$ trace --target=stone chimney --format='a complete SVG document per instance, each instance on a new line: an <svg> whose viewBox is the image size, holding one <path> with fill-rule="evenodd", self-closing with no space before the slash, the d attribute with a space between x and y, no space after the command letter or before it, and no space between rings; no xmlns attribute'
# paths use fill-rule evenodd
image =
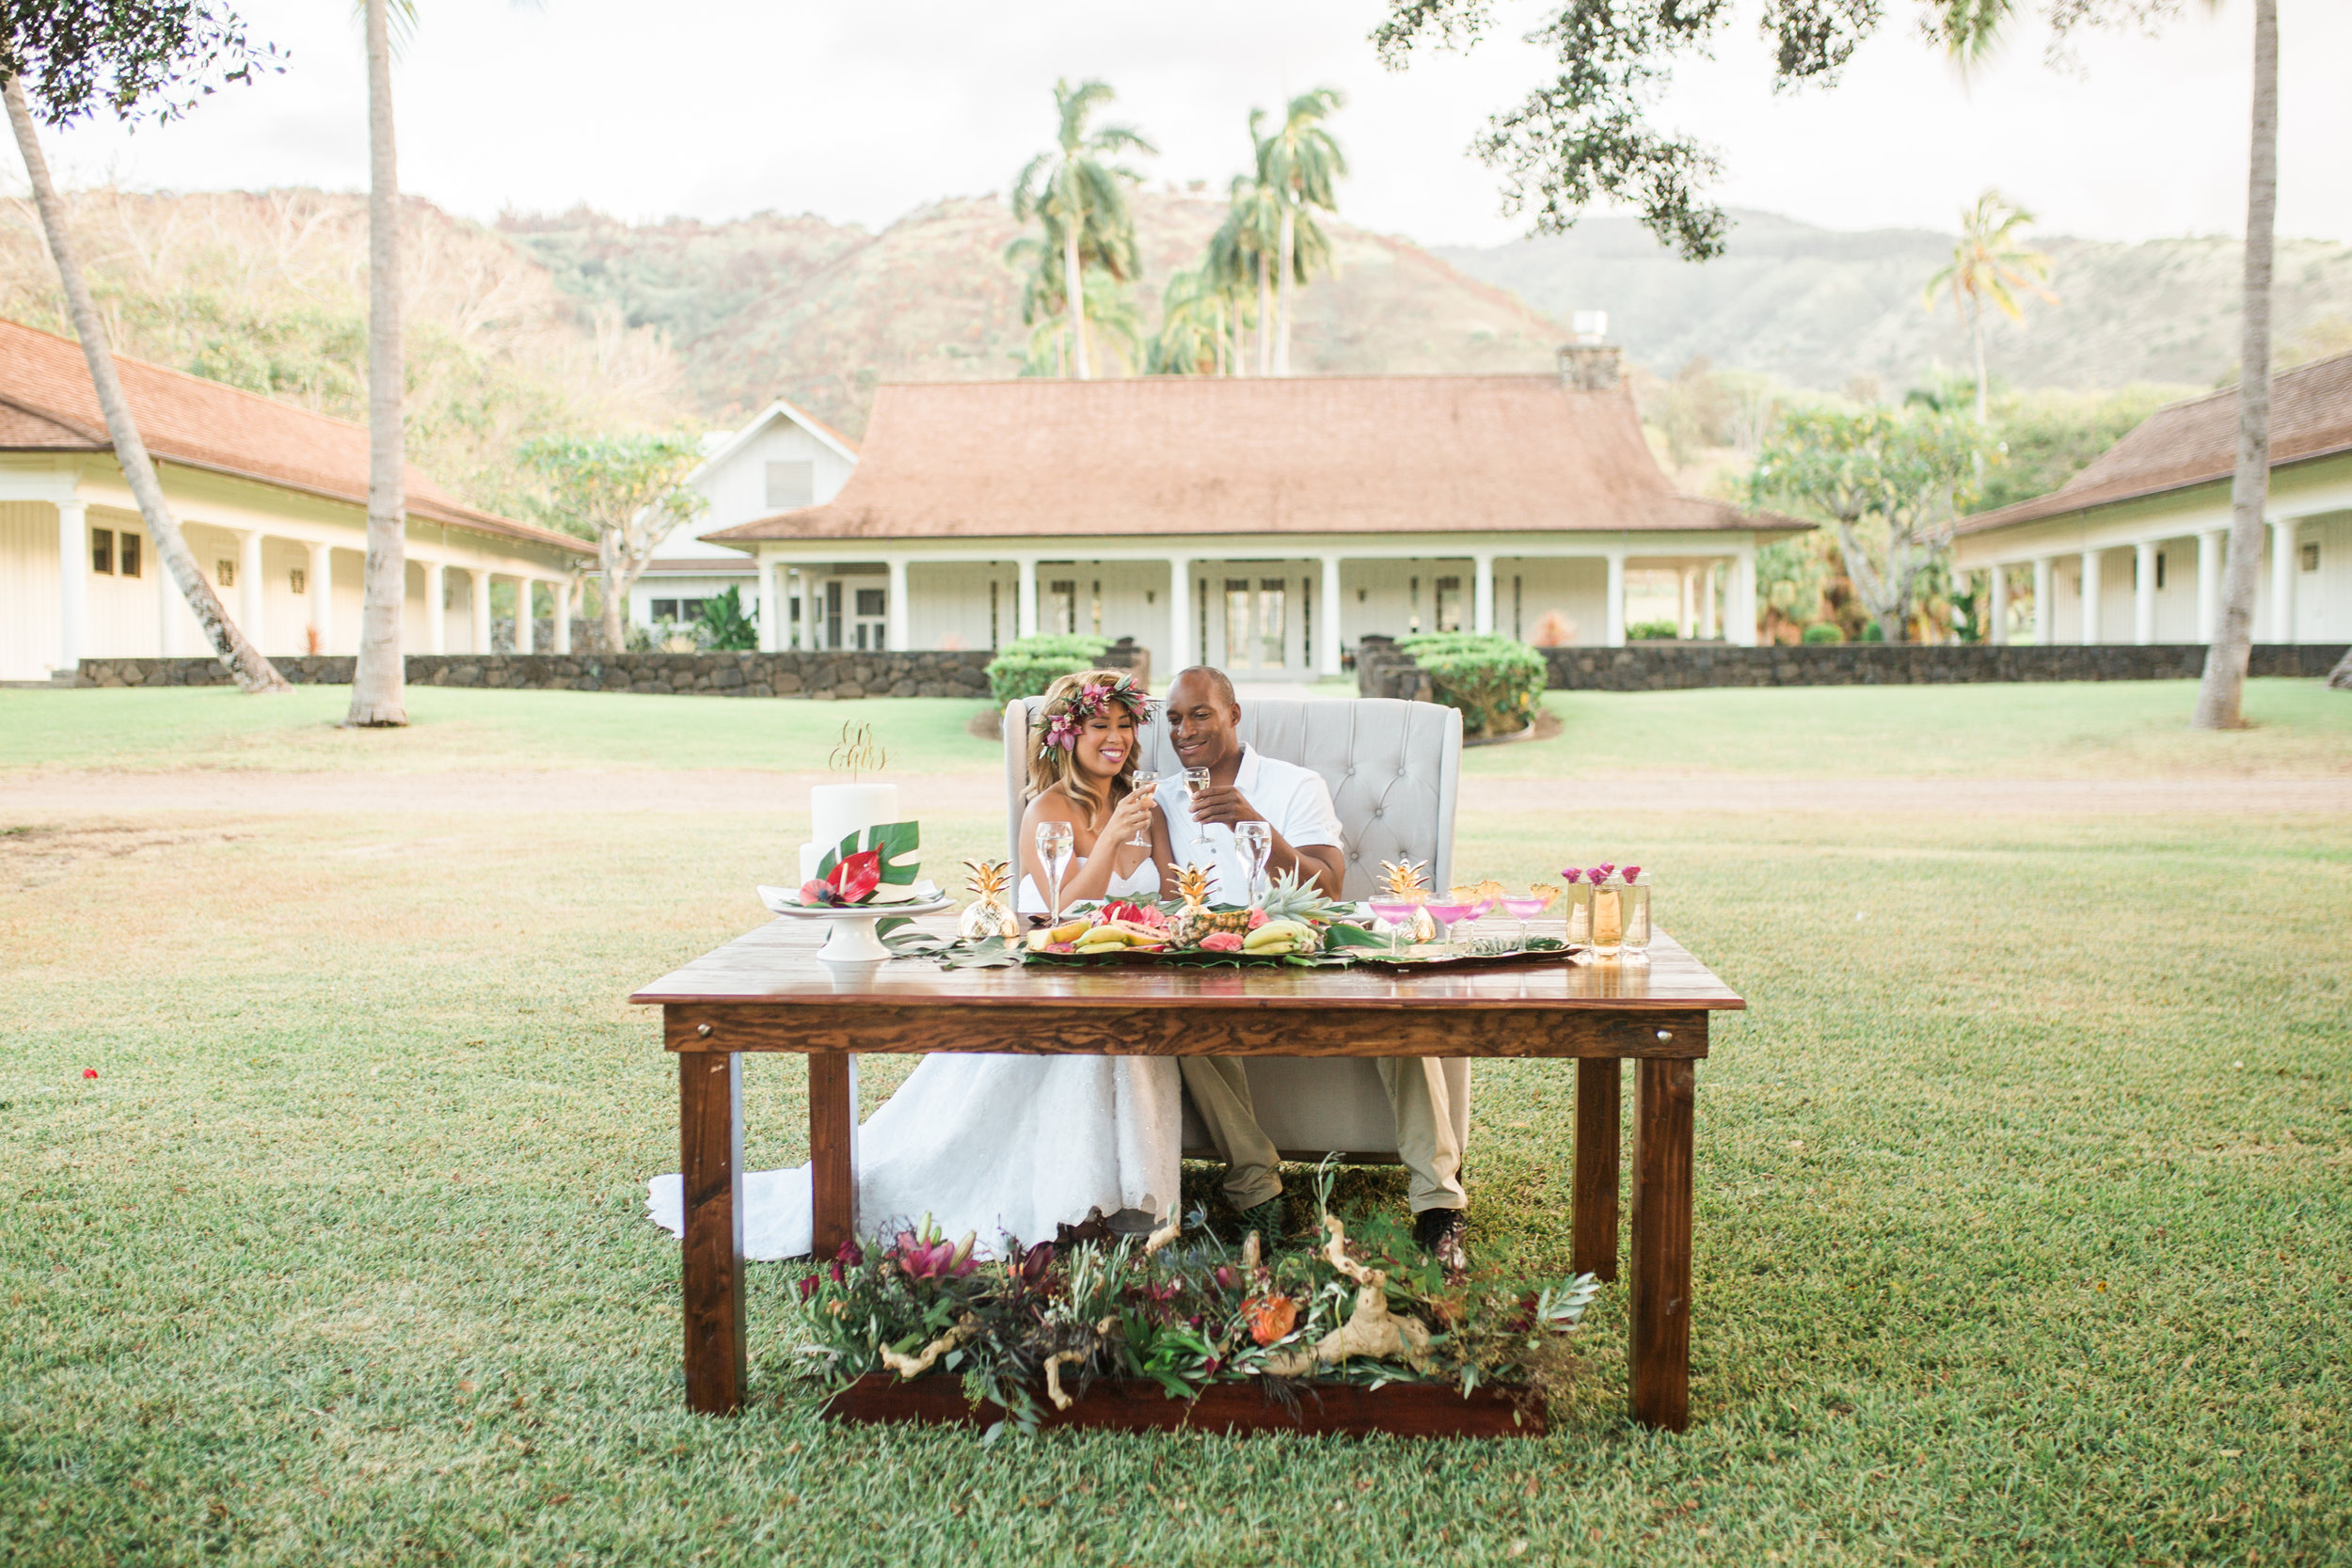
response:
<svg viewBox="0 0 2352 1568"><path fill-rule="evenodd" d="M1571 315L1572 341L1558 350L1558 367L1564 386L1570 389L1592 391L1613 389L1621 381L1620 348L1606 342L1607 314L1597 310L1578 310Z"/></svg>

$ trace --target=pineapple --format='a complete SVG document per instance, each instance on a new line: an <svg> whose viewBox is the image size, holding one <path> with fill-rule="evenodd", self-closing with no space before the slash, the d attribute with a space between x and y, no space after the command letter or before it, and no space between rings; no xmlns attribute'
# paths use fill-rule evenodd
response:
<svg viewBox="0 0 2352 1568"><path fill-rule="evenodd" d="M996 936L1009 941L1021 934L1021 924L1008 896L1010 868L1007 863L971 860L962 863L968 874L967 882L976 900L963 911L959 921L959 936L965 941L976 941Z"/></svg>
<svg viewBox="0 0 2352 1568"><path fill-rule="evenodd" d="M1170 918L1169 940L1176 947L1191 947L1213 930L1226 928L1210 924L1215 917L1206 906L1214 881L1214 872L1187 865L1177 874L1177 889L1183 900L1182 908Z"/></svg>
<svg viewBox="0 0 2352 1568"><path fill-rule="evenodd" d="M1282 873L1274 879L1261 907L1268 923L1289 920L1315 934L1301 942L1298 951L1316 951L1322 946L1319 928L1332 917L1333 906L1313 881L1302 879L1295 870Z"/></svg>

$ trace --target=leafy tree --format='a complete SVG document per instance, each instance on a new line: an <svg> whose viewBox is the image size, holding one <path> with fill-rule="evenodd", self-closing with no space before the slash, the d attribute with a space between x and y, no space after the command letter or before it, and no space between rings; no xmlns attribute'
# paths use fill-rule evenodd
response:
<svg viewBox="0 0 2352 1568"><path fill-rule="evenodd" d="M1206 261L1200 266L1173 274L1163 291L1160 330L1151 345L1148 368L1150 374L1226 374L1229 322L1234 302L1231 294L1219 286Z"/></svg>
<svg viewBox="0 0 2352 1568"><path fill-rule="evenodd" d="M1293 98L1286 108L1282 124L1258 141L1260 182L1275 191L1279 210L1277 261L1280 291L1273 373L1289 375L1289 352L1293 320L1293 283L1305 283L1309 260L1299 244L1301 223L1311 207L1336 212L1336 182L1347 172L1344 154L1323 122L1345 103L1339 89L1325 87ZM1260 118L1254 111L1250 122L1255 139ZM1322 258L1327 262L1328 244L1321 244Z"/></svg>
<svg viewBox="0 0 2352 1568"><path fill-rule="evenodd" d="M1957 517L1974 496L1975 473L1986 443L1981 430L1964 419L1915 410L1901 414L1873 407L1851 412L1818 406L1789 413L1764 447L1749 483L1754 504L1792 506L1831 522L1836 528L1848 578L1887 641L1905 641L1918 588L1932 562L1948 547Z"/></svg>
<svg viewBox="0 0 2352 1568"><path fill-rule="evenodd" d="M251 44L236 13L208 0L6 0L0 7L0 88L116 456L161 561L186 600L217 656L244 691L285 691L290 686L230 617L189 551L123 396L107 337L79 262L65 213L40 143L36 118L56 129L106 108L121 119L172 119L226 84L252 82L258 71L279 69L273 48Z"/></svg>
<svg viewBox="0 0 2352 1568"><path fill-rule="evenodd" d="M684 481L701 462L700 445L689 436L675 434L592 437L547 436L526 443L519 454L524 464L541 477L550 494L537 507L548 524L596 543L602 583L601 635L605 650L618 652L626 647L626 611L631 591L658 546L678 526L698 517L708 503Z"/></svg>
<svg viewBox="0 0 2352 1568"><path fill-rule="evenodd" d="M1008 261L1034 262L1025 284L1023 320L1032 327L1020 370L1022 376L1067 376L1072 365L1071 318L1063 294L1064 275L1056 251L1034 236L1024 236L1007 248ZM1085 272L1083 309L1089 343L1106 350L1122 367L1132 370L1145 361L1140 315L1127 288L1103 272Z"/></svg>
<svg viewBox="0 0 2352 1568"><path fill-rule="evenodd" d="M1141 177L1129 167L1108 161L1124 152L1154 153L1156 150L1130 126L1088 127L1096 109L1116 96L1105 83L1091 80L1073 87L1064 79L1054 87L1058 122L1056 147L1031 160L1016 179L1011 206L1017 219L1041 221L1048 244L1062 256L1062 296L1071 318L1073 358L1078 378L1091 377L1082 273L1098 267L1123 283L1139 272L1133 221L1125 194Z"/></svg>
<svg viewBox="0 0 2352 1568"><path fill-rule="evenodd" d="M2136 384L2115 391L2087 393L2049 388L1995 397L1992 404L1992 430L2000 456L1984 474L1976 510L1988 511L2058 489L2160 406L2190 393L2190 389Z"/></svg>
<svg viewBox="0 0 2352 1568"><path fill-rule="evenodd" d="M2044 285L2050 269L2046 255L2025 248L2016 231L2033 221L2032 214L2005 200L1996 191L1987 190L1963 215L1963 227L1951 262L1936 273L1927 284L1922 297L1931 311L1946 289L1971 332L1976 366L1975 415L1980 425L1988 421L1988 382L1982 313L1988 302L2012 321L2023 319L2016 293L2027 293L2050 304L2058 299Z"/></svg>

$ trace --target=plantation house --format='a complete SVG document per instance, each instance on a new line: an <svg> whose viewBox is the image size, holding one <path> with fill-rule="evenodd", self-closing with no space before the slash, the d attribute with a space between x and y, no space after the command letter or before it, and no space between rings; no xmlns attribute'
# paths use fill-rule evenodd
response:
<svg viewBox="0 0 2352 1568"><path fill-rule="evenodd" d="M703 497L708 510L693 523L676 528L656 546L632 594L628 618L635 625L657 628L699 620L704 603L734 587L746 609L757 612L757 563L740 551L712 548L697 535L733 527L781 512L830 502L857 463L857 448L844 436L790 404L778 399L739 430L707 437L706 458L685 483Z"/></svg>
<svg viewBox="0 0 2352 1568"><path fill-rule="evenodd" d="M360 629L369 443L363 427L118 355L122 389L192 553L230 615L270 656L356 652ZM160 562L115 458L80 345L13 323L0 322L0 679L35 680L75 669L80 658L204 655L210 651L183 597ZM551 615L554 650L568 652L572 571L594 553L580 540L462 506L412 468L407 475L407 650L487 653L492 641L492 587L528 596L535 612L516 618L511 638L518 651L533 651L538 618Z"/></svg>
<svg viewBox="0 0 2352 1568"><path fill-rule="evenodd" d="M2052 493L1962 521L1955 545L1955 569L1991 573L1992 629L1996 641L2006 637L2011 575L2030 576L2035 643L2186 643L2210 641L2218 624L2237 436L2237 391L2233 388L2159 409L2063 486ZM2258 579L2253 641L2272 644L2352 641L2352 353L2311 363L2273 377L2266 534Z"/></svg>
<svg viewBox="0 0 2352 1568"><path fill-rule="evenodd" d="M1621 644L1629 576L1659 573L1677 587L1684 634L1754 641L1755 548L1807 526L1677 494L1655 462L1610 349L1566 350L1563 374L1443 377L1144 378L882 386L858 465L833 500L702 533L756 559L763 639L804 648L978 649L1038 631L1134 637L1162 672L1200 660L1265 679L1339 673L1343 650L1365 635L1462 629L1535 638L1548 626L1563 642Z"/></svg>

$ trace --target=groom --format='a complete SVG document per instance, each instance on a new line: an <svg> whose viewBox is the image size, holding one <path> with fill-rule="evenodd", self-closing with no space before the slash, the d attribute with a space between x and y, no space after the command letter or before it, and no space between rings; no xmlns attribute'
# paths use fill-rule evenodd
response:
<svg viewBox="0 0 2352 1568"><path fill-rule="evenodd" d="M1159 793L1175 864L1214 868L1221 900L1242 899L1250 875L1230 829L1240 822L1263 821L1273 831L1267 877L1292 872L1331 897L1340 897L1344 871L1341 827L1327 784L1313 770L1262 755L1238 740L1239 707L1230 678L1212 667L1183 670L1168 689L1164 705L1171 744L1184 769L1207 768L1210 785L1191 796L1180 788ZM1408 1169L1417 1241L1450 1269L1461 1269L1466 1196L1459 1180L1461 1151L1448 1110L1446 1088L1438 1061L1417 1057L1376 1060L1395 1117L1400 1157ZM1283 1230L1279 1153L1257 1121L1241 1058L1181 1057L1183 1079L1228 1166L1223 1188L1246 1225L1273 1237Z"/></svg>

